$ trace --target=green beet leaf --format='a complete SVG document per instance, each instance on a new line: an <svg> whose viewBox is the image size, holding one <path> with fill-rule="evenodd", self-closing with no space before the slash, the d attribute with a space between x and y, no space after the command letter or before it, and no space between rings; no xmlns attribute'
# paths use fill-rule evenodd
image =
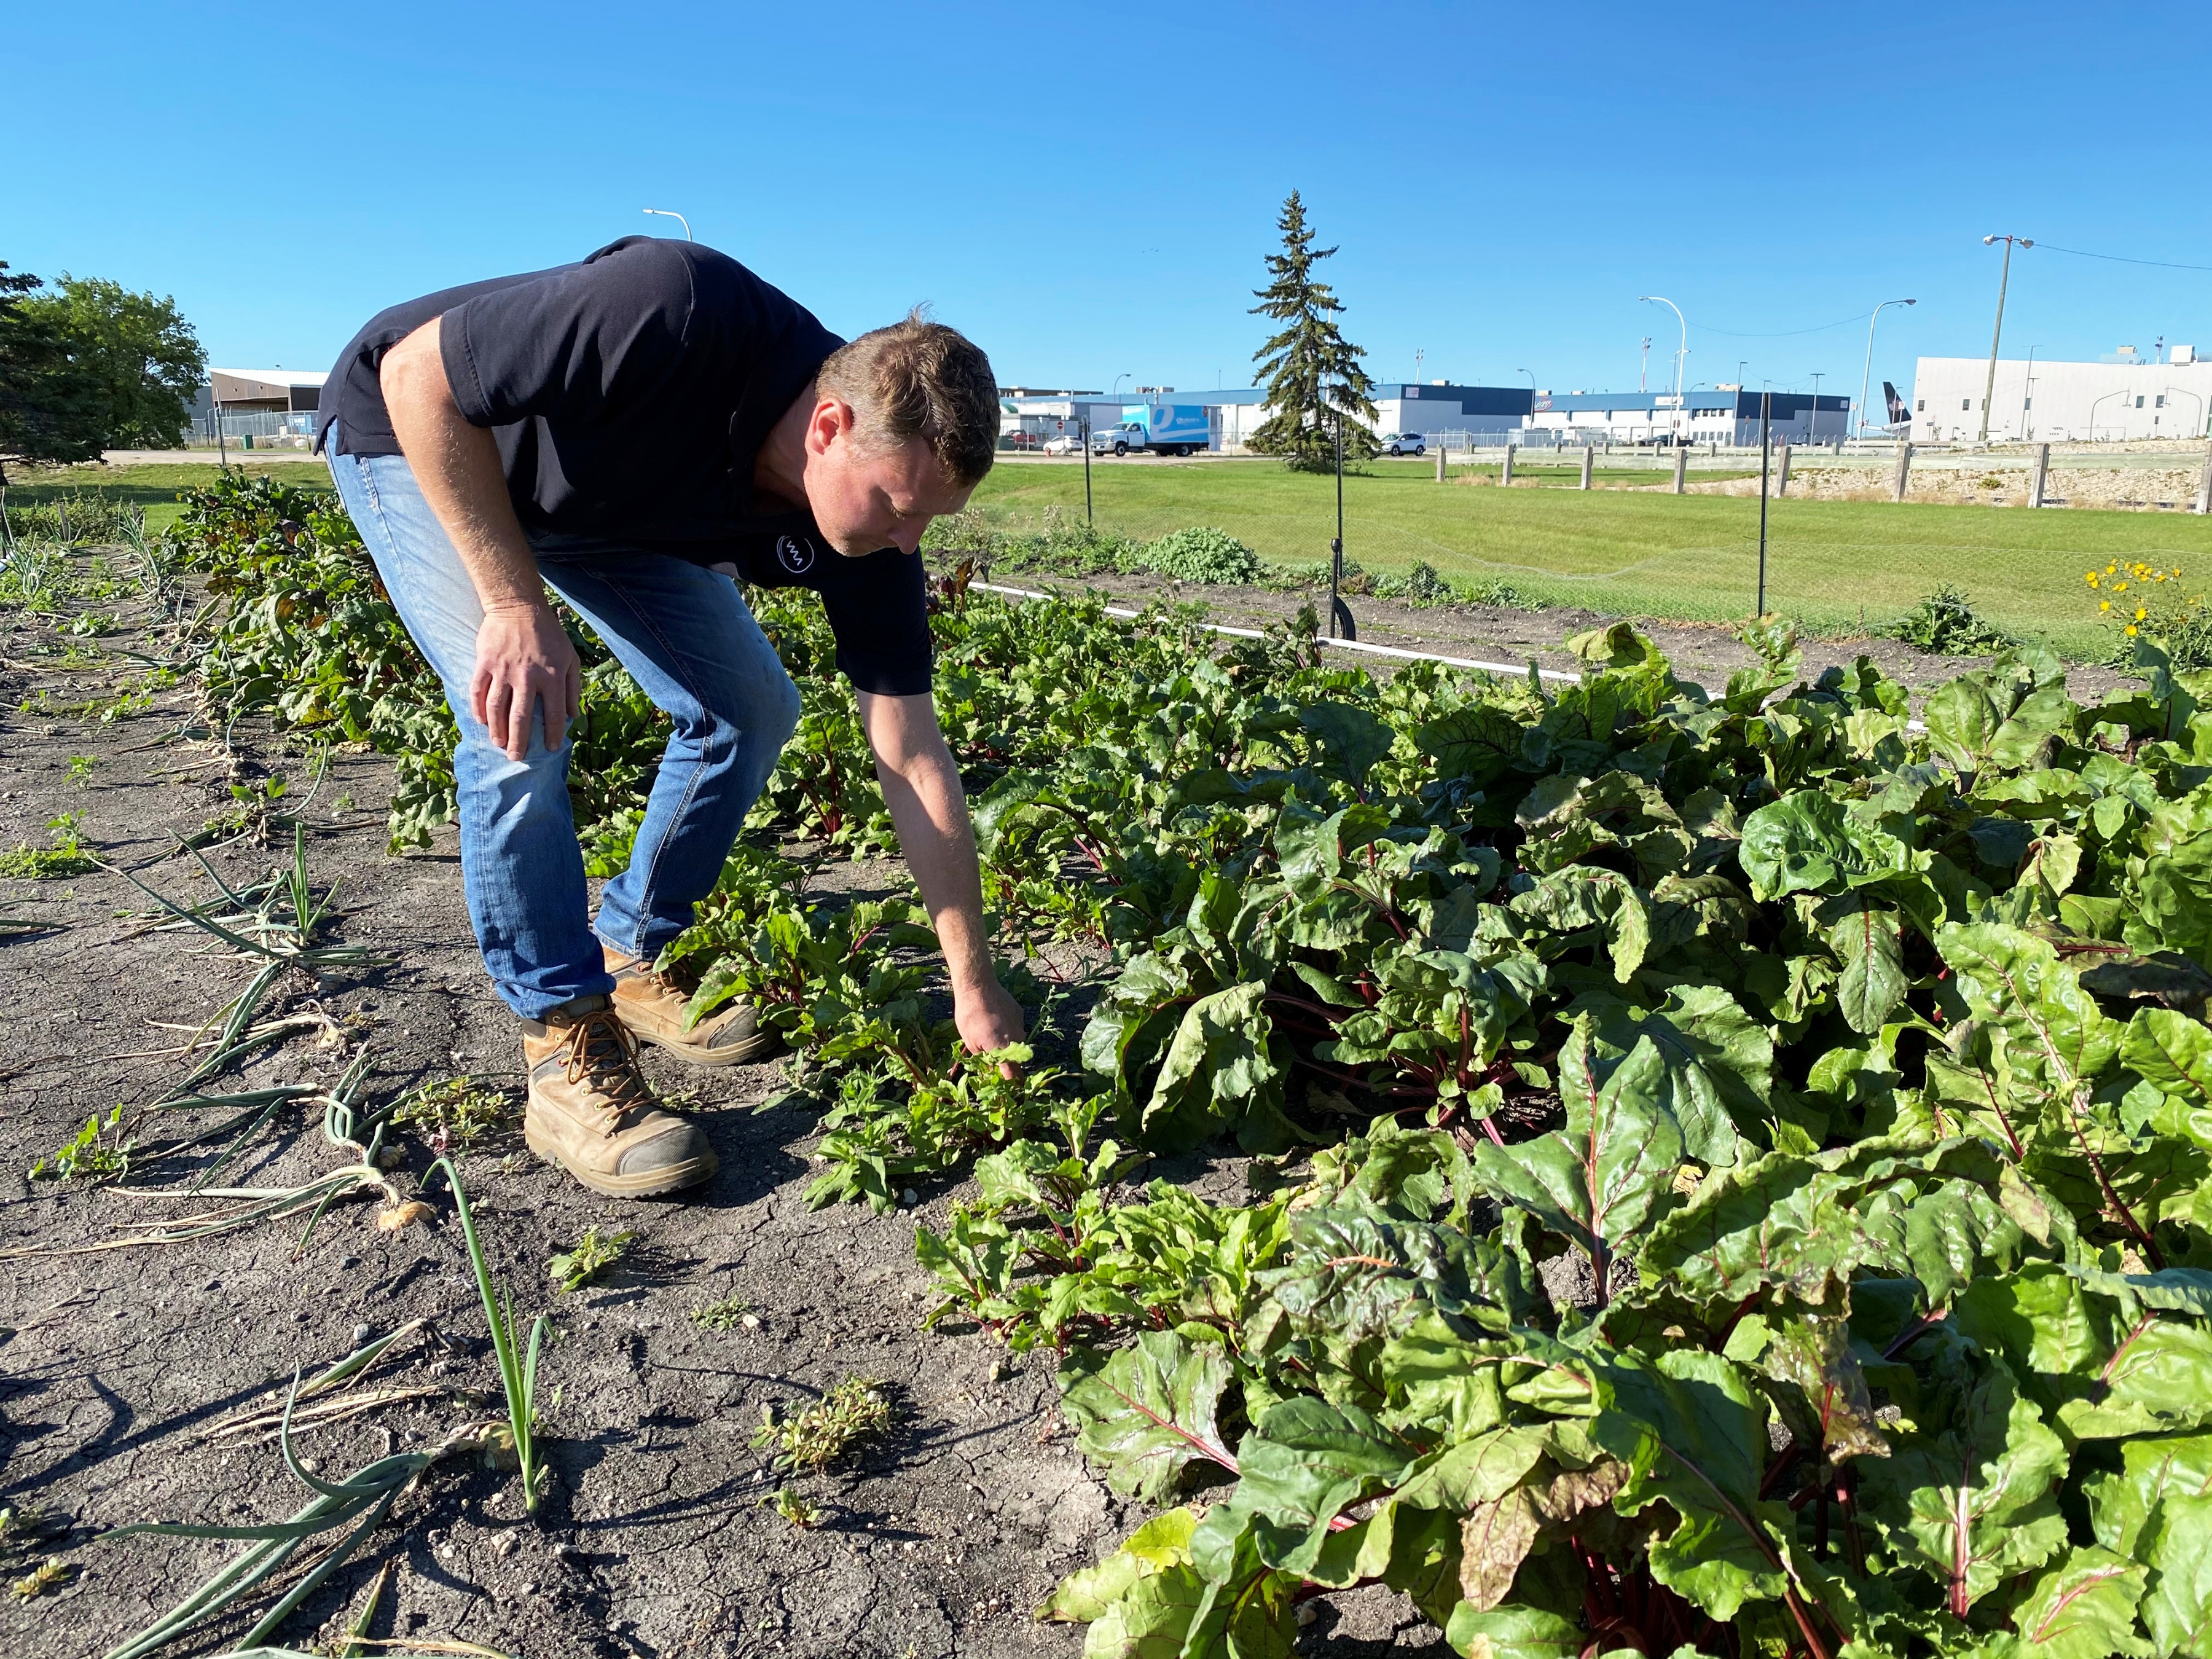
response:
<svg viewBox="0 0 2212 1659"><path fill-rule="evenodd" d="M2040 1577L2013 1614L2018 1655L2050 1659L2141 1659L2166 1648L2155 1649L2138 1633L2136 1612L2143 1593L2147 1568L2094 1545L2076 1548Z"/></svg>
<svg viewBox="0 0 2212 1659"><path fill-rule="evenodd" d="M1293 1319L1339 1340L1357 1341L1402 1330L1425 1309L1501 1331L1529 1314L1534 1304L1518 1256L1492 1241L1472 1239L1459 1229L1395 1219L1347 1206L1301 1209L1291 1217L1291 1258L1286 1266L1261 1274L1261 1282Z"/></svg>
<svg viewBox="0 0 2212 1659"><path fill-rule="evenodd" d="M1064 1407L1079 1429L1079 1447L1085 1455L1103 1468L1114 1488L1155 1503L1166 1494L1186 1463L1202 1459L1234 1471L1237 1462L1224 1447L1217 1420L1221 1398L1231 1378L1231 1365L1220 1347L1212 1344L1189 1344L1172 1331L1142 1332L1133 1345L1108 1357L1081 1349L1072 1354L1059 1376Z"/></svg>
<svg viewBox="0 0 2212 1659"><path fill-rule="evenodd" d="M1607 1368L1615 1401L1595 1422L1595 1440L1629 1467L1630 1477L1614 1501L1620 1513L1632 1516L1663 1499L1680 1518L1674 1529L1650 1545L1653 1576L1722 1621L1731 1620L1747 1599L1779 1600L1791 1583L1778 1540L1788 1533L1788 1510L1759 1498L1767 1440L1764 1405L1739 1368L1717 1353L1676 1349L1659 1355L1655 1363L1628 1359Z"/></svg>
<svg viewBox="0 0 2212 1659"><path fill-rule="evenodd" d="M1824 940L1842 965L1837 989L1838 1008L1853 1030L1869 1036L1878 1033L1904 998L1909 983L1904 969L1902 933L1898 912L1856 894L1838 908L1823 908L1827 919Z"/></svg>
<svg viewBox="0 0 2212 1659"><path fill-rule="evenodd" d="M2066 1449L2033 1402L2020 1396L2010 1370L1992 1361L1982 1376L1960 1387L1934 1433L1907 1439L1888 1458L1860 1465L1863 1493L1896 1554L1935 1580L1948 1611L1963 1620L1972 1605L2014 1573L2041 1565L2066 1540L2066 1524L2056 1504L2056 1486L2066 1471Z"/></svg>
<svg viewBox="0 0 2212 1659"><path fill-rule="evenodd" d="M1166 1511L1141 1525L1104 1561L1069 1576L1036 1612L1039 1619L1066 1622L1090 1622L1103 1618L1110 1606L1125 1596L1138 1580L1189 1562L1189 1539L1203 1511L1184 1506Z"/></svg>
<svg viewBox="0 0 2212 1659"><path fill-rule="evenodd" d="M1589 1644L1577 1624L1556 1613L1531 1607L1507 1606L1485 1610L1464 1601L1450 1613L1444 1640L1456 1653L1478 1659L1577 1659Z"/></svg>
<svg viewBox="0 0 2212 1659"><path fill-rule="evenodd" d="M1501 1201L1519 1206L1589 1255L1602 1298L1616 1243L1640 1232L1681 1161L1681 1134L1656 1101L1667 1077L1666 1061L1648 1036L1601 1083L1593 1069L1587 1024L1579 1025L1561 1054L1562 1091L1567 1111L1567 1127L1531 1141L1504 1146L1478 1141L1474 1154L1476 1177Z"/></svg>

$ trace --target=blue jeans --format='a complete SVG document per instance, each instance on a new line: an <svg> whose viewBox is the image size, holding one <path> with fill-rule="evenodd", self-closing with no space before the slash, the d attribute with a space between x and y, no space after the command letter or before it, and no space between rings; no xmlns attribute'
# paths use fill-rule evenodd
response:
<svg viewBox="0 0 2212 1659"><path fill-rule="evenodd" d="M465 895L478 944L499 995L520 1017L532 1019L575 997L611 991L599 944L649 959L692 921L696 902L710 892L744 821L799 720L799 696L731 579L683 560L611 544L550 538L538 547L543 578L589 623L651 700L674 721L627 869L603 888L595 936L567 787L571 744L546 747L542 707L532 721L531 747L523 761L512 761L470 712L470 690L483 607L458 554L432 513L404 457L327 457L337 488L409 632L439 677L461 735L454 755Z"/></svg>

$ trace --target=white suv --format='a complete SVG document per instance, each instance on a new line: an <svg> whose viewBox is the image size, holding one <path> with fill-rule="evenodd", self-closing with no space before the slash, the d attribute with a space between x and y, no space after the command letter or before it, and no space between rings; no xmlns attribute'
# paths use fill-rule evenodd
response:
<svg viewBox="0 0 2212 1659"><path fill-rule="evenodd" d="M1416 433L1384 434L1378 441L1387 454L1393 456L1399 456L1408 453L1419 456L1425 454L1425 442L1422 434Z"/></svg>

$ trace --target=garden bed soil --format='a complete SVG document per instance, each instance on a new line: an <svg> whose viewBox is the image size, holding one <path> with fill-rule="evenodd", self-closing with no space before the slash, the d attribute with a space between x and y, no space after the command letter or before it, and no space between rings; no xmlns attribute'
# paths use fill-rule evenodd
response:
<svg viewBox="0 0 2212 1659"><path fill-rule="evenodd" d="M1050 1355L1013 1356L981 1334L921 1330L926 1280L912 1253L916 1221L942 1223L955 1188L927 1188L911 1212L805 1207L813 1113L791 1106L757 1111L784 1089L778 1063L696 1073L648 1050L655 1082L684 1091L720 1156L720 1175L688 1200L624 1204L589 1194L507 1138L459 1159L495 1271L510 1281L522 1318L550 1310L558 1328L540 1383L552 1480L536 1520L525 1520L515 1477L470 1459L434 1468L384 1528L277 1632L303 1646L357 1607L380 1561L399 1564L374 1636L477 1643L516 1656L1073 1655L1081 1632L1030 1616L1059 1577L1109 1550L1126 1530L1127 1508L1087 1471L1057 1410ZM422 1349L392 1370L395 1382L457 1392L297 1437L325 1480L502 1411L482 1311L449 1197L434 1191L435 1222L382 1233L365 1199L326 1214L302 1250L297 1219L191 1243L9 1261L0 1303L0 1506L49 1510L66 1529L42 1549L77 1570L58 1594L0 1601L0 1652L37 1659L99 1655L138 1631L242 1547L228 1541L94 1535L131 1522L262 1522L290 1516L307 1497L268 1443L211 1443L203 1431L214 1418L350 1352L357 1332L429 1317L459 1350ZM148 899L106 871L45 881L0 880L0 913L47 930L0 936L11 1004L0 1054L0 1247L84 1245L196 1205L114 1188L87 1191L24 1176L97 1111L156 1097L181 1074L169 1048L241 988L252 968L198 933L148 930ZM485 981L470 936L451 829L428 854L386 854L386 762L341 752L305 817L313 877L340 882L331 936L383 952L388 965L354 978L281 985L266 1011L329 1014L343 1042L295 1041L210 1085L330 1085L365 1047L374 1057L374 1100L420 1080L477 1072L517 1085L515 1026ZM47 820L76 811L100 857L188 902L213 889L174 842L229 805L229 763L200 734L184 686L116 723L15 710L43 690L51 707L111 697L137 663L60 669L55 629L17 614L0 623L0 847L50 842ZM787 1479L750 1443L765 1407L798 1407L851 1374L882 1381L899 1410L894 1430L844 1470ZM222 1179L240 1186L290 1185L344 1161L296 1106ZM556 1297L544 1263L592 1221L637 1230L639 1243L603 1285ZM1407 1611L1365 1595L1322 1616L1313 1652L1382 1653ZM228 884L255 879L289 852L243 842L208 855ZM284 771L305 795L302 757L240 735L245 775ZM758 1328L702 1329L688 1310L732 1296L752 1304ZM824 1512L818 1528L799 1530L761 1501L786 1483ZM884 863L823 866L825 885L889 886L899 872ZM1168 1172L1228 1196L1242 1189L1236 1170L1192 1159ZM227 1619L167 1651L203 1655L232 1647L246 1625ZM398 1185L416 1189L434 1149L402 1133ZM70 780L71 757L98 755L84 787ZM100 646L146 650L146 640L115 633Z"/></svg>

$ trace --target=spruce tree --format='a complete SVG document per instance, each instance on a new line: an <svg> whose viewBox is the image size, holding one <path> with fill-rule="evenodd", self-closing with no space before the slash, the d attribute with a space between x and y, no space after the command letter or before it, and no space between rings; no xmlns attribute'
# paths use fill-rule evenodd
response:
<svg viewBox="0 0 2212 1659"><path fill-rule="evenodd" d="M1374 385L1361 366L1362 351L1345 340L1334 316L1344 309L1328 284L1315 279L1314 266L1338 249L1314 250L1300 195L1292 191L1277 222L1283 236L1283 252L1266 257L1272 279L1267 288L1254 292L1261 302L1251 313L1266 315L1281 325L1255 355L1272 414L1249 439L1249 447L1260 453L1282 456L1297 471L1327 471L1334 467L1337 421L1342 420L1346 459L1367 459L1378 451L1370 426L1378 414L1370 397Z"/></svg>

